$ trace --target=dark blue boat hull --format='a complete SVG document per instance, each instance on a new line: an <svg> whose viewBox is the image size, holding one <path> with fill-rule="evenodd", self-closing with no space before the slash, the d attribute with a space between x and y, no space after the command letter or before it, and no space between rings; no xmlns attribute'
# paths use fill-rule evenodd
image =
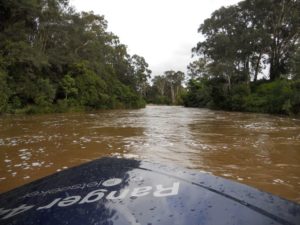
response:
<svg viewBox="0 0 300 225"><path fill-rule="evenodd" d="M300 205L250 187L208 174L194 172L148 162L129 159L103 158L83 165L60 172L0 195L0 224L52 224L69 224L80 225L99 224L103 225L120 224L124 225L129 224L172 224L223 225L228 224L232 225L277 224L300 224Z"/></svg>

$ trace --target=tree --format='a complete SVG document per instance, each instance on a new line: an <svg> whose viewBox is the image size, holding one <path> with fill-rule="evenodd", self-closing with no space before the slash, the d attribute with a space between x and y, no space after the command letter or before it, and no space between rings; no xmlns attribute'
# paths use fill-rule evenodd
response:
<svg viewBox="0 0 300 225"><path fill-rule="evenodd" d="M176 104L177 103L177 99L179 96L180 89L182 88L182 82L184 79L184 73L180 71L174 72L176 71L171 70L169 71L167 71L164 73L166 78L167 84L170 90L171 102L172 104Z"/></svg>
<svg viewBox="0 0 300 225"><path fill-rule="evenodd" d="M184 90L182 82L184 81L184 73L180 71L176 71L170 70L169 71L165 71L163 75L159 75L155 76L152 80L152 86L148 87L147 97L147 101L152 103L161 104L171 104L173 105L182 104L182 102L183 90Z"/></svg>
<svg viewBox="0 0 300 225"><path fill-rule="evenodd" d="M300 2L295 0L283 0L279 1L273 0L264 0L266 1L259 0L253 1L248 0L238 3L242 10L250 15L250 23L252 24L252 28L258 30L256 33L258 35L259 43L265 46L264 52L268 55L268 62L270 66L270 80L274 80L280 77L280 75L285 75L289 74L290 70L288 63L289 59L295 50L296 44L299 40L300 35L299 30L300 23L299 19L300 13Z"/></svg>
<svg viewBox="0 0 300 225"><path fill-rule="evenodd" d="M156 88L159 94L159 95L164 96L166 91L166 84L167 82L165 77L160 75L156 76L152 79L153 84L152 86Z"/></svg>
<svg viewBox="0 0 300 225"><path fill-rule="evenodd" d="M200 26L199 30L206 38L204 42L199 42L194 51L201 55L207 56L215 65L220 63L228 65L227 70L231 72L226 76L233 76L235 73L241 79L249 82L251 73L254 80L256 81L259 73L263 67L261 63L269 63L270 67L270 80L274 80L281 75L289 74L290 68L288 64L288 60L295 50L295 46L299 40L299 25L300 5L299 1L288 0L284 1L266 0L268 1L254 0L256 1L245 0L236 5L225 8L223 7L213 13L211 18L208 19ZM231 70L228 66L232 66Z"/></svg>
<svg viewBox="0 0 300 225"><path fill-rule="evenodd" d="M45 107L51 106L55 97L56 91L55 87L51 84L50 80L48 79L39 78L37 81L34 92L34 98L33 96L34 103L38 106L47 106Z"/></svg>
<svg viewBox="0 0 300 225"><path fill-rule="evenodd" d="M188 72L189 77L193 80L199 78L209 76L207 64L208 64L207 60L204 58L199 58L199 59L192 62L187 66Z"/></svg>
<svg viewBox="0 0 300 225"><path fill-rule="evenodd" d="M188 66L189 73L192 78L188 85L188 92L185 98L185 104L231 110L241 110L276 113L292 113L299 112L299 86L297 80L299 72L298 68L300 35L300 1L294 0L244 0L235 5L220 8L201 24L198 31L204 35L205 40L198 43L193 50L193 55L197 54L199 58ZM259 75L265 68L269 68L269 80L258 80ZM272 106L275 102L277 106Z"/></svg>
<svg viewBox="0 0 300 225"><path fill-rule="evenodd" d="M150 78L151 70L148 69L148 65L143 57L137 55L133 55L131 58L132 75L134 80L134 85L135 89L141 96L145 97L148 84L148 79Z"/></svg>
<svg viewBox="0 0 300 225"><path fill-rule="evenodd" d="M68 99L68 96L73 94L76 95L78 94L78 89L76 87L75 80L68 74L64 76L61 82L61 86L63 90L65 95L65 99Z"/></svg>
<svg viewBox="0 0 300 225"><path fill-rule="evenodd" d="M292 78L295 80L300 80L300 43L297 48L297 50L291 60L292 68Z"/></svg>
<svg viewBox="0 0 300 225"><path fill-rule="evenodd" d="M139 95L144 95L150 71L144 58L136 55L132 57L128 54L126 46L120 42L118 37L112 33L107 31L107 22L103 16L96 15L92 12L76 12L69 4L69 0L30 0L8 1L0 0L0 81L2 93L0 103L0 111L21 112L34 112L53 111L63 105L58 111L68 110L67 106L86 108L143 107L144 102ZM38 110L44 107L48 110Z"/></svg>

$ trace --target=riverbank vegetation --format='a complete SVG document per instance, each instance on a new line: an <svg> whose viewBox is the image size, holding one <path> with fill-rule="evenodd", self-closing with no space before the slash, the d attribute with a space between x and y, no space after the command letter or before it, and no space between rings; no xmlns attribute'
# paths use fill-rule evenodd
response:
<svg viewBox="0 0 300 225"><path fill-rule="evenodd" d="M185 92L185 88L183 87L183 83L185 78L185 74L181 71L177 71L169 70L170 71L165 71L163 75L159 75L155 76L152 80L152 85L150 86L149 84L147 91L146 99L148 103L158 104L171 105L182 105L183 103L182 97Z"/></svg>
<svg viewBox="0 0 300 225"><path fill-rule="evenodd" d="M201 24L198 31L205 37L192 51L197 58L188 65L189 80L184 88L185 74L180 71L169 70L160 75L153 77L149 84L151 72L145 59L138 55L129 55L126 46L120 42L118 37L107 30L107 22L103 16L96 15L92 12L76 12L69 4L68 0L30 0L8 1L0 0L0 113L37 113L78 111L95 109L136 108L144 107L146 103L177 105L183 104L189 107L206 107L215 109L296 115L300 113L300 2L295 0L278 1L270 0L244 0L236 5L220 8Z"/></svg>
<svg viewBox="0 0 300 225"><path fill-rule="evenodd" d="M107 31L107 22L103 16L96 15L92 12L77 12L69 5L68 0L30 0L8 1L0 0L0 113L31 113L62 112L72 110L78 110L112 108L139 108L145 105L145 89L151 72L144 58L137 55L130 56L127 51L126 46L121 43L116 35Z"/></svg>
<svg viewBox="0 0 300 225"><path fill-rule="evenodd" d="M200 26L198 31L205 37L204 41L199 42L193 50L193 54L198 58L188 66L190 78L184 98L184 105L192 107L206 107L218 109L283 114L300 114L300 2L295 0L280 1L268 0L246 0L229 7L223 7L216 11Z"/></svg>

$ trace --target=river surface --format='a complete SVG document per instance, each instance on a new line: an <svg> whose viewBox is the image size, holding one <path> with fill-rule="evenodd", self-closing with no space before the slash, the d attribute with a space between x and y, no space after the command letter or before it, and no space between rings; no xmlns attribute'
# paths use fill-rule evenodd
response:
<svg viewBox="0 0 300 225"><path fill-rule="evenodd" d="M50 174L105 156L110 156L143 159L156 162L173 164L198 171L204 171L249 185L300 203L300 120L291 118L257 114L216 111L204 109L188 108L173 106L148 106L144 109L136 110L121 110L101 111L90 113L74 113L26 116L4 116L0 118L0 193Z"/></svg>

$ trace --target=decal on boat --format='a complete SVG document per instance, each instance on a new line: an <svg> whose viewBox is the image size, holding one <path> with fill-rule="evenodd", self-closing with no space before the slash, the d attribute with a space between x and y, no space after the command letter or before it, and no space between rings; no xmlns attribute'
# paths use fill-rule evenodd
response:
<svg viewBox="0 0 300 225"><path fill-rule="evenodd" d="M175 182L170 186L165 186L161 184L153 186L147 186L132 188L123 188L120 190L116 190L110 191L104 188L94 190L88 193L83 196L79 195L68 196L64 198L56 198L46 204L41 206L35 205L31 205L23 204L17 207L12 209L8 209L0 208L0 213L1 219L8 219L26 211L35 209L37 211L46 210L50 209L54 207L58 207L62 208L71 206L76 205L82 205L87 204L94 203L103 199L109 201L115 200L119 200L123 199L127 197L134 199L145 196L150 195L157 198L177 195L179 190L180 182ZM78 189L82 189L92 187L98 187L101 185L104 187L112 187L122 183L122 180L118 178L114 178L101 182L93 182L86 184L81 184L77 186L70 186L59 188L52 189L45 192L34 192L24 196L25 197L31 197L56 193L63 191Z"/></svg>
<svg viewBox="0 0 300 225"><path fill-rule="evenodd" d="M88 188L96 188L101 186L108 187L116 186L122 182L122 179L117 178L114 178L103 181L104 180L90 182L88 183L84 183L76 184L68 186L60 187L44 191L37 191L29 193L21 197L21 198L25 198L39 196L43 196L43 197L49 194L55 194L60 192L64 192L72 190L80 189L82 190Z"/></svg>

